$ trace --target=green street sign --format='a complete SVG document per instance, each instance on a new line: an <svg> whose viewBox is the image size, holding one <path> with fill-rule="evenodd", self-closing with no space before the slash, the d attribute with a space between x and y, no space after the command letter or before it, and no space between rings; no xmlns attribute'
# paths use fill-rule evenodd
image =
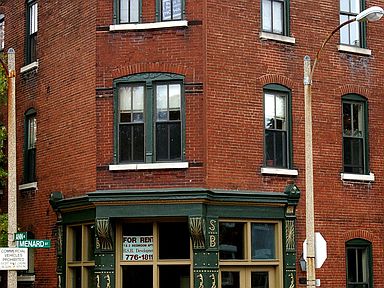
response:
<svg viewBox="0 0 384 288"><path fill-rule="evenodd" d="M44 240L30 239L28 240L16 241L17 247L22 248L50 248L51 246L51 241L49 240Z"/></svg>
<svg viewBox="0 0 384 288"><path fill-rule="evenodd" d="M27 240L27 232L16 232L18 233L14 233L14 241Z"/></svg>

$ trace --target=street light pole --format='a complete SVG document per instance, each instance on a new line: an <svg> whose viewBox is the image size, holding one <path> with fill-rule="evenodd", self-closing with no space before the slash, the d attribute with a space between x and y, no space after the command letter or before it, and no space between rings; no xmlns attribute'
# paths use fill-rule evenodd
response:
<svg viewBox="0 0 384 288"><path fill-rule="evenodd" d="M309 55L304 57L304 94L305 126L305 156L306 204L306 218L307 260L307 288L315 288L316 284L315 267L316 269L315 246L314 211L313 171L312 131L312 108L311 104L312 100L312 95L311 91L312 87L312 82L314 70L318 61L322 50L334 34L344 26L356 21L360 22L365 21L370 21L372 22L380 20L384 14L384 10L380 7L374 6L363 11L354 18L348 20L342 23L333 30L325 39L317 52L312 68Z"/></svg>

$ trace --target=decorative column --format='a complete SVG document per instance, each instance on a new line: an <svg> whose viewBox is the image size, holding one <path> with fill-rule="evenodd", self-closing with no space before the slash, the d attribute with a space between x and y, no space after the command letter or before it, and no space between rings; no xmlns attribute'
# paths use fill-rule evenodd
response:
<svg viewBox="0 0 384 288"><path fill-rule="evenodd" d="M115 287L115 256L113 244L112 230L112 226L109 218L96 218L96 236L95 259L95 266L96 288L111 288Z"/></svg>
<svg viewBox="0 0 384 288"><path fill-rule="evenodd" d="M285 247L284 256L285 260L284 273L284 287L288 288L292 288L296 287L296 261L297 257L296 248L295 226L296 222L296 216L295 212L300 196L300 191L295 184L291 183L286 187L284 192L288 197L288 204L286 208L285 215Z"/></svg>
<svg viewBox="0 0 384 288"><path fill-rule="evenodd" d="M218 218L197 216L189 216L189 225L193 248L193 266L194 288L218 288L219 257L218 246Z"/></svg>

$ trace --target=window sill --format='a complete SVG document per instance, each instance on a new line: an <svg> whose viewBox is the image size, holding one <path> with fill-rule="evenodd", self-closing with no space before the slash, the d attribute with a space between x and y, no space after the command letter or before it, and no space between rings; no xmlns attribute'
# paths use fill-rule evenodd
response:
<svg viewBox="0 0 384 288"><path fill-rule="evenodd" d="M188 21L184 20L180 20L178 21L169 21L150 23L127 24L122 24L110 25L109 30L112 31L121 31L138 30L159 29L165 28L180 27L187 27L188 25Z"/></svg>
<svg viewBox="0 0 384 288"><path fill-rule="evenodd" d="M38 60L36 61L31 63L25 66L21 67L20 72L20 73L24 73L34 69L37 69L39 65L38 64Z"/></svg>
<svg viewBox="0 0 384 288"><path fill-rule="evenodd" d="M109 165L109 170L111 171L132 170L146 170L167 169L185 169L189 167L189 163L187 162L174 162L170 163L153 163L133 164L123 164Z"/></svg>
<svg viewBox="0 0 384 288"><path fill-rule="evenodd" d="M260 32L259 36L261 40L274 40L280 42L291 44L295 44L295 38L282 35L278 34L276 34L265 32Z"/></svg>
<svg viewBox="0 0 384 288"><path fill-rule="evenodd" d="M338 44L338 51L342 52L346 52L358 54L366 56L371 56L372 54L371 50L369 49L352 46L340 44L339 46Z"/></svg>
<svg viewBox="0 0 384 288"><path fill-rule="evenodd" d="M359 174L341 173L341 180L346 181L355 181L370 182L374 182L375 178L373 173L368 174L370 175Z"/></svg>
<svg viewBox="0 0 384 288"><path fill-rule="evenodd" d="M262 167L261 170L261 174L279 175L292 176L298 176L298 170L296 169L292 169L274 168Z"/></svg>
<svg viewBox="0 0 384 288"><path fill-rule="evenodd" d="M31 183L27 183L25 184L19 185L19 191L27 190L32 189L37 190L37 182L29 182Z"/></svg>

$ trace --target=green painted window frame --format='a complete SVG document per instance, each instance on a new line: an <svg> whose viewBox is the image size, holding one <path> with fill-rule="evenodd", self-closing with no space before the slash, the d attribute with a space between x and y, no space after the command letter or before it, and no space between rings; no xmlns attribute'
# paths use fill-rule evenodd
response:
<svg viewBox="0 0 384 288"><path fill-rule="evenodd" d="M37 48L38 26L38 4L37 0L29 0L26 4L26 44L25 63L28 64L35 62L37 59ZM32 12L32 7L33 7L37 8Z"/></svg>
<svg viewBox="0 0 384 288"><path fill-rule="evenodd" d="M288 88L280 84L268 84L263 87L263 120L264 134L263 163L264 167L291 169L293 168L293 164L292 137L292 115L291 90ZM275 166L277 165L268 165L267 160L266 154L267 155L266 135L267 127L266 129L265 116L265 95L267 92L272 94L276 96L277 95L284 95L286 100L285 103L286 107L285 111L286 115L286 147L285 151L286 159L285 163L281 167L281 165Z"/></svg>
<svg viewBox="0 0 384 288"><path fill-rule="evenodd" d="M181 17L175 20L172 13L171 19L166 19L168 20L163 19L162 6L164 0L156 0L156 18L158 22L173 21L178 21L185 20L185 0L180 0L181 6ZM171 3L178 0L170 0Z"/></svg>
<svg viewBox="0 0 384 288"><path fill-rule="evenodd" d="M185 109L184 76L182 75L170 73L142 73L131 75L114 80L113 86L114 90L114 155L114 164L154 163L181 162L185 160ZM180 159L165 160L161 161L156 160L156 104L155 89L157 84L161 84L178 83L181 85L181 109L180 113L181 123L181 152ZM120 159L119 136L120 132L119 123L119 99L118 88L122 85L137 85L139 84L144 85L144 157L143 161L127 161L121 162Z"/></svg>
<svg viewBox="0 0 384 288"><path fill-rule="evenodd" d="M367 48L366 37L366 33L367 25L365 21L361 22L354 22L345 26L340 29L340 36L339 38L340 44L355 47L363 48ZM342 43L341 40L341 35L347 28L349 32L351 25L358 25L359 29L359 43L358 45L354 45L350 43L350 37L349 39L349 43ZM355 13L348 11L342 11L340 2L343 1L349 1L349 4L351 0L340 0L339 3L339 11L340 25L341 23L341 17L342 15L350 17L355 17L359 13ZM365 0L360 0L360 12L364 10L365 8Z"/></svg>
<svg viewBox="0 0 384 288"><path fill-rule="evenodd" d="M372 243L364 239L358 238L347 241L346 244L346 279L347 287L350 288L355 288L361 287L363 286L359 286L363 283L350 283L349 278L348 280L349 272L349 263L348 254L349 250L365 250L363 251L367 254L367 258L365 262L366 263L358 263L362 265L360 266L365 266L365 274L366 272L368 278L364 284L368 284L368 288L373 288L373 268L372 247Z"/></svg>
<svg viewBox="0 0 384 288"><path fill-rule="evenodd" d="M264 32L276 34L285 36L289 36L290 34L290 0L261 0L261 18L260 16L261 22L261 30ZM266 1L271 2L271 5L273 5L273 2L278 2L283 3L283 11L282 15L283 17L282 21L283 29L282 33L277 33L273 32L273 21L271 24L271 30L269 30L265 29L263 18L264 5L263 2ZM270 13L273 14L273 12Z"/></svg>
<svg viewBox="0 0 384 288"><path fill-rule="evenodd" d="M24 183L29 183L36 182L36 136L37 130L36 132L37 127L36 122L36 114L37 114L35 109L31 108L25 114L24 130L24 134L25 138L24 139ZM33 121L33 133L31 133L30 126L31 121ZM31 136L33 142L31 145Z"/></svg>
<svg viewBox="0 0 384 288"><path fill-rule="evenodd" d="M343 147L343 171L346 173L358 174L362 174L369 175L369 142L368 131L369 133L368 124L368 102L366 98L360 95L356 94L347 94L342 97L342 125ZM363 150L362 148L363 156L362 165L363 165L361 173L357 173L346 171L345 156L345 146L344 141L347 137L349 138L353 138L353 136L349 136L345 135L344 130L344 104L358 104L362 105L363 113L362 117L363 117L362 121L364 121L363 126L364 131L363 132Z"/></svg>
<svg viewBox="0 0 384 288"><path fill-rule="evenodd" d="M120 11L120 4L121 0L114 0L114 24L134 24L141 23L142 21L142 0L136 0L138 3L138 10L139 8L138 15L138 21L132 21L122 22ZM130 0L126 0L128 3L129 5L130 1Z"/></svg>

